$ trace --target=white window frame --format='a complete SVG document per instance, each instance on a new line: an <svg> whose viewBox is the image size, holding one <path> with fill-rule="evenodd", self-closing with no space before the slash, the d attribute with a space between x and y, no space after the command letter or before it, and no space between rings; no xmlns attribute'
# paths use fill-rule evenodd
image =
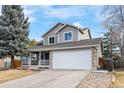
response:
<svg viewBox="0 0 124 93"><path fill-rule="evenodd" d="M38 57L37 53L32 53L31 60L38 60L37 59L37 55ZM34 58L35 58L36 59L34 59Z"/></svg>
<svg viewBox="0 0 124 93"><path fill-rule="evenodd" d="M50 45L55 44L56 40L55 42L55 36L48 36L48 45ZM54 37L54 43L50 43L49 40L51 37Z"/></svg>
<svg viewBox="0 0 124 93"><path fill-rule="evenodd" d="M73 31L67 31L69 32L64 32L63 35L63 40L64 42L68 42L73 40ZM71 33L72 35L72 36L71 40L65 40L65 34L67 33Z"/></svg>

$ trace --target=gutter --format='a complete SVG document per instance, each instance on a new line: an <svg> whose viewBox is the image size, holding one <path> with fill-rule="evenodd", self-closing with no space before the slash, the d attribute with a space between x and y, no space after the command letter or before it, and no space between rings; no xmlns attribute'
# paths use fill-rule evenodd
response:
<svg viewBox="0 0 124 93"><path fill-rule="evenodd" d="M27 51L46 51L55 50L59 50L72 49L84 48L88 48L97 47L100 45L90 45L86 46L81 46L69 47L57 48L46 48L34 49L30 49Z"/></svg>

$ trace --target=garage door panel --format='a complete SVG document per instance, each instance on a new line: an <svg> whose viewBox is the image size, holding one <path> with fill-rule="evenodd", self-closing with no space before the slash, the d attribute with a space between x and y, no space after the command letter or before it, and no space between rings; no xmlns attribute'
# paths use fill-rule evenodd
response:
<svg viewBox="0 0 124 93"><path fill-rule="evenodd" d="M57 51L53 51L52 55L53 54L52 58L53 56L52 60L52 63L53 69L91 69L91 50L89 49L84 49L86 50L82 49L83 50L71 50Z"/></svg>

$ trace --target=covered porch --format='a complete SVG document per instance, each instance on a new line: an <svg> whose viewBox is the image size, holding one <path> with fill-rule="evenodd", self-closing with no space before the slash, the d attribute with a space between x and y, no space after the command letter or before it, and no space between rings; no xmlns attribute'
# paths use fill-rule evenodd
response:
<svg viewBox="0 0 124 93"><path fill-rule="evenodd" d="M34 51L30 52L30 56L29 59L27 66L28 64L28 68L50 68L50 52L48 51ZM24 66L23 63L22 65Z"/></svg>

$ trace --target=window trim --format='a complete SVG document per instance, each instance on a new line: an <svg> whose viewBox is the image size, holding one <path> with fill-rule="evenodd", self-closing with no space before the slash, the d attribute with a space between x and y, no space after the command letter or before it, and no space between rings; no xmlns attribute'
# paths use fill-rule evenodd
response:
<svg viewBox="0 0 124 93"><path fill-rule="evenodd" d="M48 45L56 44L55 43L55 35L53 36L48 36ZM50 43L49 40L51 37L54 37L54 43Z"/></svg>
<svg viewBox="0 0 124 93"><path fill-rule="evenodd" d="M37 53L32 53L31 56L31 60L36 61L38 60L38 56ZM34 58L35 58L35 59L34 60Z"/></svg>
<svg viewBox="0 0 124 93"><path fill-rule="evenodd" d="M73 31L67 31L69 32L64 32L63 35L63 40L64 42L68 42L73 40ZM71 40L65 40L65 34L67 33L71 33L72 35L72 36Z"/></svg>

